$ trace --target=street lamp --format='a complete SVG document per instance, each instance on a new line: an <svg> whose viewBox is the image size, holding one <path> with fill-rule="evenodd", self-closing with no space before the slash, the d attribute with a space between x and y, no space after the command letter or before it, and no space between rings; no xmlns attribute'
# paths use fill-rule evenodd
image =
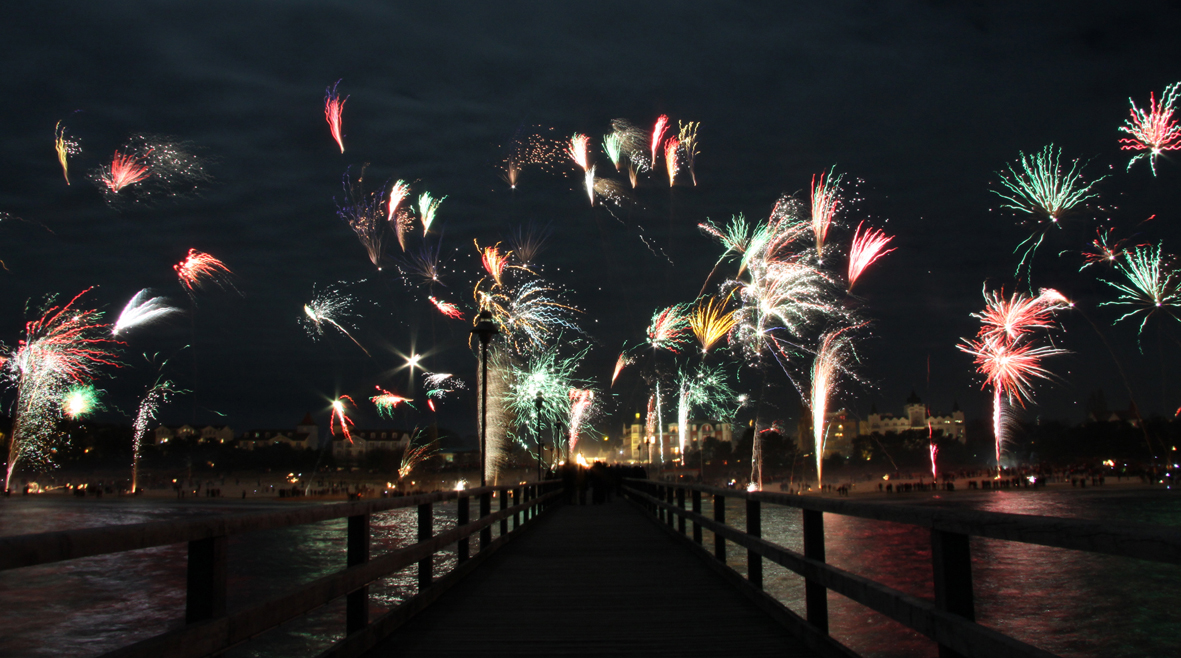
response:
<svg viewBox="0 0 1181 658"><path fill-rule="evenodd" d="M544 402L544 399L539 391L535 400L536 436L538 453L537 460L538 475L537 479L540 484L542 478L542 462L544 446L541 433L541 413Z"/></svg>
<svg viewBox="0 0 1181 658"><path fill-rule="evenodd" d="M476 325L470 331L479 338L482 350L481 357L482 378L481 395L482 400L481 411L480 459L481 488L487 486L486 477L486 444L487 422L487 374L488 346L492 337L499 333L490 311L483 310L478 313Z"/></svg>

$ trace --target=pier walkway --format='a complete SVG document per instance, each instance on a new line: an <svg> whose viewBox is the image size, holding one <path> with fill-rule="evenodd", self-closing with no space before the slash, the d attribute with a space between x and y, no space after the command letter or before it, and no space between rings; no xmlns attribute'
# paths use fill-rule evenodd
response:
<svg viewBox="0 0 1181 658"><path fill-rule="evenodd" d="M422 657L479 656L486 658L517 656L722 656L815 656L810 650L715 571L703 568L702 560L625 500L599 505L566 505L544 518L509 549L497 554L366 655Z"/></svg>

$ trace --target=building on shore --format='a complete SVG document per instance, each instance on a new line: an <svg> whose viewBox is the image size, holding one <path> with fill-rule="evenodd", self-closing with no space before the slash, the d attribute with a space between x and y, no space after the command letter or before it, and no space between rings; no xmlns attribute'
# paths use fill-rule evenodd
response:
<svg viewBox="0 0 1181 658"><path fill-rule="evenodd" d="M860 421L859 431L860 435L899 433L912 430L929 430L935 433L942 432L945 437L957 440L962 443L966 441L964 415L955 402L949 415L934 416L913 390L907 401L902 415L896 416L890 413L878 413L875 406L865 420Z"/></svg>
<svg viewBox="0 0 1181 658"><path fill-rule="evenodd" d="M293 429L256 429L245 432L239 437L238 448L248 450L252 450L281 444L296 449L318 449L321 445L319 427L308 412L297 426Z"/></svg>
<svg viewBox="0 0 1181 658"><path fill-rule="evenodd" d="M636 413L632 423L623 427L624 458L632 462L645 463L652 461L667 461L679 458L680 443L680 427L678 422L667 422L663 432L658 432L651 436L646 436L646 427L641 413ZM696 450L706 439L712 437L724 442L733 443L732 429L731 424L708 419L694 419L687 424L686 433L686 450Z"/></svg>
<svg viewBox="0 0 1181 658"><path fill-rule="evenodd" d="M234 437L233 431L228 425L218 426L207 426L198 428L188 424L182 425L161 425L153 430L155 444L159 445L168 443L177 440L196 440L202 443L225 443L231 441Z"/></svg>
<svg viewBox="0 0 1181 658"><path fill-rule="evenodd" d="M351 441L341 433L337 433L332 436L332 456L339 461L352 461L357 460L374 451L383 450L394 452L402 452L409 446L413 433L408 431L384 429L350 429Z"/></svg>

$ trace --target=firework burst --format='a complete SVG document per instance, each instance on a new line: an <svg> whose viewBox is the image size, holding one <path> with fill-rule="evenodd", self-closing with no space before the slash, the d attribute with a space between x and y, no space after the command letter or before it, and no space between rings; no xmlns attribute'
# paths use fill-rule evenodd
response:
<svg viewBox="0 0 1181 658"><path fill-rule="evenodd" d="M617 171L620 171L623 163L623 146L622 142L623 138L619 133L612 132L604 136L602 144L605 152Z"/></svg>
<svg viewBox="0 0 1181 658"><path fill-rule="evenodd" d="M527 227L518 226L509 238L512 247L512 251L523 264L529 266L545 248L547 242L552 233L550 227L539 228L531 222Z"/></svg>
<svg viewBox="0 0 1181 658"><path fill-rule="evenodd" d="M1115 269L1126 278L1126 284L1100 279L1120 293L1116 300L1101 303L1100 306L1112 305L1132 308L1128 312L1116 319L1115 323L1141 315L1140 334L1151 317L1161 313L1174 317L1175 310L1181 307L1181 277L1172 263L1172 259L1162 253L1161 245L1137 247L1125 252L1123 261L1117 263Z"/></svg>
<svg viewBox="0 0 1181 658"><path fill-rule="evenodd" d="M376 407L380 416L391 419L394 417L394 412L399 405L405 404L413 409L412 399L401 396L376 386L375 387L379 394L370 398L370 400Z"/></svg>
<svg viewBox="0 0 1181 658"><path fill-rule="evenodd" d="M401 205L410 194L410 185L401 179L392 185L387 201L387 221L394 230L401 249L404 253L406 249L406 236L413 223L410 213L401 210Z"/></svg>
<svg viewBox="0 0 1181 658"><path fill-rule="evenodd" d="M567 154L579 167L585 171L591 167L589 160L589 148L590 136L576 132L572 137L567 148Z"/></svg>
<svg viewBox="0 0 1181 658"><path fill-rule="evenodd" d="M411 440L404 452L401 461L398 471L399 480L405 480L411 473L416 468L424 461L435 455L438 451L438 441L432 441L415 446L413 441L422 435L419 431Z"/></svg>
<svg viewBox="0 0 1181 658"><path fill-rule="evenodd" d="M337 432L337 427L339 424L340 432L352 445L351 433L349 428L354 424L353 420L347 416L345 400L351 405L355 405L351 397L347 395L343 395L332 401L332 414L330 418L330 435L335 436Z"/></svg>
<svg viewBox="0 0 1181 658"><path fill-rule="evenodd" d="M689 326L701 345L703 353L708 353L717 342L728 334L735 324L735 311L725 311L729 298L721 299L715 297L710 297L699 302L688 319Z"/></svg>
<svg viewBox="0 0 1181 658"><path fill-rule="evenodd" d="M236 290L232 281L232 272L223 262L209 254L190 248L186 258L174 266L180 283L191 296L199 289L211 284L223 289Z"/></svg>
<svg viewBox="0 0 1181 658"><path fill-rule="evenodd" d="M1080 268L1080 272L1092 265L1103 265L1114 266L1120 259L1124 258L1126 253L1133 248L1149 247L1149 244L1131 244L1131 238L1127 238L1113 241L1112 234L1115 229L1109 228L1105 231L1097 229L1097 238L1092 241L1091 250L1082 252L1083 264Z"/></svg>
<svg viewBox="0 0 1181 658"><path fill-rule="evenodd" d="M554 171L564 159L565 153L564 145L558 140L540 133L538 127L520 127L508 146L506 155L502 163L502 177L512 189L516 188L521 173L527 166L535 166L547 171Z"/></svg>
<svg viewBox="0 0 1181 658"><path fill-rule="evenodd" d="M811 409L815 458L816 462L818 488L822 483L823 460L827 435L825 423L829 401L836 390L839 375L848 370L852 349L852 331L865 325L861 324L828 332L821 337L820 347L812 364Z"/></svg>
<svg viewBox="0 0 1181 658"><path fill-rule="evenodd" d="M542 347L565 330L581 334L580 328L572 321L572 314L582 312L575 307L561 301L559 289L541 279L533 279L508 292L501 290L486 292L477 285L474 294L479 310L489 310L501 328L509 344L519 353Z"/></svg>
<svg viewBox="0 0 1181 658"><path fill-rule="evenodd" d="M862 224L859 223L854 235L849 252L849 259L847 272L848 288L851 291L857 280L867 267L895 249L883 250L893 239L880 230L871 228L862 233Z"/></svg>
<svg viewBox="0 0 1181 658"><path fill-rule="evenodd" d="M496 287L503 287L503 275L510 261L511 251L502 253L499 249L499 244L481 249L476 241L476 249L481 255L481 262L485 270L495 283Z"/></svg>
<svg viewBox="0 0 1181 658"><path fill-rule="evenodd" d="M665 309L656 311L653 316L647 331L648 343L656 349L663 349L678 354L690 343L691 326L687 311L687 304L676 304Z"/></svg>
<svg viewBox="0 0 1181 658"><path fill-rule="evenodd" d="M465 316L462 310L455 304L441 300L431 295L428 299L440 313L449 318L457 320L463 320Z"/></svg>
<svg viewBox="0 0 1181 658"><path fill-rule="evenodd" d="M697 137L697 131L699 126L699 122L688 122L682 125L678 120L679 132L678 137L685 166L688 168L693 186L697 185L695 170L695 157L699 155Z"/></svg>
<svg viewBox="0 0 1181 658"><path fill-rule="evenodd" d="M323 336L325 326L331 326L346 336L368 355L372 356L356 339L350 332L350 319L355 299L340 289L340 283L317 292L314 284L312 298L303 308L304 313L299 319L307 334L315 339Z"/></svg>
<svg viewBox="0 0 1181 658"><path fill-rule="evenodd" d="M420 218L423 228L423 233L424 237L429 233L434 222L439 208L441 204L447 197L434 198L429 192L423 192L420 196L418 205Z"/></svg>
<svg viewBox="0 0 1181 658"><path fill-rule="evenodd" d="M101 366L118 367L113 341L109 336L109 327L101 323L102 312L78 308L76 304L89 288L62 305L50 304L38 319L26 323L25 336L14 349L7 349L1 354L5 379L16 391L11 435L9 440L5 490L9 489L13 472L19 463L47 464L51 461L56 422L62 412L62 403L66 387L71 384L86 385L96 377Z"/></svg>
<svg viewBox="0 0 1181 658"><path fill-rule="evenodd" d="M679 453L683 462L688 447L688 433L693 409L705 409L708 417L719 422L728 422L736 410L734 403L737 398L728 383L726 373L720 366L712 367L701 365L691 370L681 370L678 374L679 400L678 409L678 431Z"/></svg>
<svg viewBox="0 0 1181 658"><path fill-rule="evenodd" d="M1038 153L1027 155L1022 152L1017 162L1006 165L1007 170L996 173L1005 190L993 192L1006 201L1000 207L1016 211L1021 218L1021 223L1034 232L1019 244L1015 252L1024 248L1017 270L1029 266L1036 251L1043 241L1049 228L1055 226L1061 228L1061 221L1084 202L1099 196L1092 188L1106 176L1088 182L1082 175L1085 164L1076 159L1066 169L1060 162L1061 150L1050 144Z"/></svg>
<svg viewBox="0 0 1181 658"><path fill-rule="evenodd" d="M571 455L575 454L577 443L583 430L583 425L590 416L595 397L594 391L587 389L570 389L568 395L570 407L569 416L569 425L568 448Z"/></svg>
<svg viewBox="0 0 1181 658"><path fill-rule="evenodd" d="M623 370L627 366L634 362L634 358L627 354L626 350L620 354L614 367L611 382L612 387Z"/></svg>
<svg viewBox="0 0 1181 658"><path fill-rule="evenodd" d="M971 315L981 321L982 327L978 337L984 339L1001 339L1010 343L1036 330L1053 328L1053 313L1073 306L1069 300L1055 289L1042 289L1036 297L1019 293L1015 293L1005 300L1002 290L993 293L983 292L987 307L984 312Z"/></svg>
<svg viewBox="0 0 1181 658"><path fill-rule="evenodd" d="M102 168L99 178L102 183L110 193L116 194L126 187L142 182L150 176L150 167L145 161L145 157L130 153L122 153L116 149L111 163L108 167Z"/></svg>
<svg viewBox="0 0 1181 658"><path fill-rule="evenodd" d="M59 163L62 169L64 178L68 185L70 184L68 172L68 160L69 156L81 153L81 148L79 142L67 135L65 127L60 120L55 127L55 149Z"/></svg>
<svg viewBox="0 0 1181 658"><path fill-rule="evenodd" d="M132 481L131 491L135 494L138 490L137 486L139 466L144 440L148 430L148 426L155 420L158 409L160 405L167 402L170 396L186 392L175 388L173 383L167 380L158 379L146 392L140 403L134 423L133 446Z"/></svg>
<svg viewBox="0 0 1181 658"><path fill-rule="evenodd" d="M179 308L170 305L169 300L163 296L152 297L149 289L143 289L137 293L125 306L111 329L112 336L116 336L128 330L153 323L166 317L182 312Z"/></svg>
<svg viewBox="0 0 1181 658"><path fill-rule="evenodd" d="M77 384L69 388L65 393L61 402L62 415L72 420L80 419L104 408L99 397L99 391L92 385L85 385Z"/></svg>
<svg viewBox="0 0 1181 658"><path fill-rule="evenodd" d="M343 177L342 184L346 193L346 202L342 205L338 204L337 216L350 227L365 250L372 264L380 271L384 244L384 224L386 220L386 213L381 192L366 194L363 189L364 169L355 182L351 181L348 172Z"/></svg>
<svg viewBox="0 0 1181 658"><path fill-rule="evenodd" d="M823 261L824 249L828 231L834 220L840 204L840 185L844 174L834 174L835 166L825 176L824 172L818 176L813 175L811 190L811 225L815 240L818 260Z"/></svg>
<svg viewBox="0 0 1181 658"><path fill-rule="evenodd" d="M1139 109L1133 100L1129 99L1131 105L1130 116L1119 129L1132 137L1119 139L1121 150L1143 151L1132 157L1128 164L1128 171L1137 160L1147 158L1154 177L1156 175L1155 164L1157 159L1164 151L1181 149L1181 127L1173 117L1176 102L1181 93L1181 82L1166 86L1159 105L1152 93L1147 111Z"/></svg>
<svg viewBox="0 0 1181 658"><path fill-rule="evenodd" d="M110 165L101 166L89 176L109 204L115 206L125 202L144 203L157 198L188 196L195 192L200 184L210 180L202 159L194 153L190 144L166 137L135 135L115 153Z"/></svg>
<svg viewBox="0 0 1181 658"><path fill-rule="evenodd" d="M651 160L652 166L654 166L669 124L669 119L667 115L660 115L655 122L653 130L650 136L650 144Z"/></svg>
<svg viewBox="0 0 1181 658"><path fill-rule="evenodd" d="M674 186L677 173L680 164L678 155L680 147L680 141L675 137L670 137L665 143L664 150L666 167L668 174L670 187Z"/></svg>
<svg viewBox="0 0 1181 658"><path fill-rule="evenodd" d="M338 80L331 89L326 88L325 99L325 118L329 126L331 134L334 140L338 145L342 154L344 153L342 129L342 118L344 105L348 98L341 99L338 92L338 87L341 80Z"/></svg>

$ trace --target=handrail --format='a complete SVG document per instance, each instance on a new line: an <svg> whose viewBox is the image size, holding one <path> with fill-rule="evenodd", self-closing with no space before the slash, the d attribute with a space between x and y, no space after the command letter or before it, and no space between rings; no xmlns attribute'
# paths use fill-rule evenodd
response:
<svg viewBox="0 0 1181 658"><path fill-rule="evenodd" d="M186 626L106 653L103 657L205 656L218 654L266 631L346 595L346 637L328 650L338 655L355 655L366 649L482 561L562 497L560 480L515 487L491 487L261 513L238 514L206 519L153 522L0 538L0 570L11 569L187 541L189 546ZM347 567L271 599L226 614L226 537L257 530L287 527L347 517ZM369 522L371 514L414 506L418 508L418 542L369 559ZM419 593L372 622L368 618L368 584L414 564L419 564ZM433 503L457 498L457 526L437 535L433 533ZM450 545L458 545L456 570L437 579L432 574L432 555ZM473 496L480 500L480 518L468 521L468 503ZM469 557L468 541L479 535L479 552ZM491 512L491 497L496 492L502 497L501 510ZM493 541L490 528L500 522L501 535Z"/></svg>
<svg viewBox="0 0 1181 658"><path fill-rule="evenodd" d="M0 537L0 571L92 556L172 544L218 536L229 536L259 530L266 530L382 512L429 503L441 502L461 497L476 497L506 488L486 487L471 490L439 492L412 496L325 505L307 505L285 510L234 514L179 521L156 521Z"/></svg>
<svg viewBox="0 0 1181 658"><path fill-rule="evenodd" d="M975 623L968 537L976 536L1173 563L1181 562L1181 531L1131 523L1099 523L1093 521L975 511L931 509L910 505L860 503L765 492L747 492L699 485L629 479L623 488L633 501L646 509L676 535L698 547L702 545L701 528L715 533L714 557L725 569L725 544L728 540L748 550L748 583L762 598L762 558L805 577L807 622L771 598L778 611L815 637L828 638L827 590L835 591L938 642L942 656L1016 656L1045 658L1055 655ZM934 603L824 563L823 512L919 526L931 530L935 593ZM800 508L804 515L804 554L761 539L760 504L764 502ZM747 500L747 533L724 523L724 508L726 496ZM701 514L701 493L714 495L714 520ZM692 492L693 510L685 509L685 492ZM685 536L685 521L693 522L692 540ZM675 515L679 527L672 531Z"/></svg>
<svg viewBox="0 0 1181 658"><path fill-rule="evenodd" d="M760 501L789 507L917 526L939 531L1126 557L1176 564L1181 564L1181 528L1167 528L1146 524L1122 521L1104 521L968 510L952 510L893 503L888 504L857 502L770 492L751 492L693 484L660 482L661 485L726 497ZM627 479L631 482L651 482L647 480Z"/></svg>

